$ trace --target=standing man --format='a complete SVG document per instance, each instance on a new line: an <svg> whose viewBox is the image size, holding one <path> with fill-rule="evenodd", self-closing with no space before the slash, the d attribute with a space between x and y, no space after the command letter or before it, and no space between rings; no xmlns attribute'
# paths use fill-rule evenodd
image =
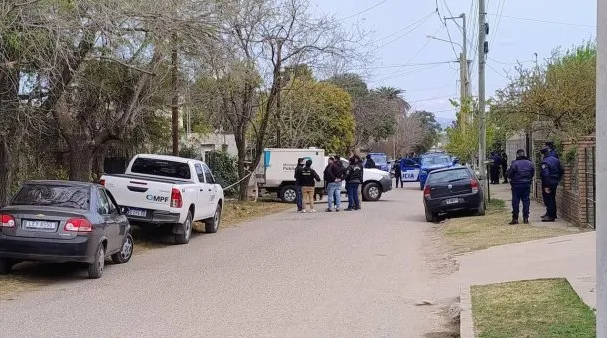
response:
<svg viewBox="0 0 607 338"><path fill-rule="evenodd" d="M544 157L541 166L542 197L547 210L546 214L542 218L542 222L554 222L557 217L556 190L559 182L564 172L563 168L558 158L556 158L548 147L544 147L541 152Z"/></svg>
<svg viewBox="0 0 607 338"><path fill-rule="evenodd" d="M501 168L500 160L501 160L498 154L494 151L492 152L491 153L491 158L492 162L490 168L491 184L499 184L499 176L500 166Z"/></svg>
<svg viewBox="0 0 607 338"><path fill-rule="evenodd" d="M296 197L297 211L302 213L303 209L303 195L301 177L301 172L304 166L304 158L298 158L294 176L295 180L295 187Z"/></svg>
<svg viewBox="0 0 607 338"><path fill-rule="evenodd" d="M340 188L341 184L340 170L338 166L337 166L333 157L329 157L329 162L327 166L324 171L324 179L327 184L328 203L327 212L331 212L334 205L335 205L335 211L338 213L341 205L341 192Z"/></svg>
<svg viewBox="0 0 607 338"><path fill-rule="evenodd" d="M515 161L513 161L505 176L511 179L510 180L512 195L512 221L508 224L513 225L518 224L519 210L521 200L523 204L523 220L524 224L528 224L529 220L530 198L531 186L535 172L534 164L525 156L525 152L522 148L517 151L517 156Z"/></svg>
<svg viewBox="0 0 607 338"><path fill-rule="evenodd" d="M394 162L395 163L393 169L394 169L394 173L396 181L396 188L398 188L399 182L400 180L400 184L401 188L403 188L402 173L401 168L401 164L402 158Z"/></svg>
<svg viewBox="0 0 607 338"><path fill-rule="evenodd" d="M362 198L362 182L364 182L364 167L363 162L359 156L358 155L354 155L354 157L358 166L361 170L361 183L358 187L357 196L358 194L359 200L359 209L361 204ZM370 157L370 155L366 155L369 157ZM345 174L344 172L344 176L345 178Z"/></svg>
<svg viewBox="0 0 607 338"><path fill-rule="evenodd" d="M502 151L501 161L502 173L504 180L503 184L507 184L508 182L508 177L507 173L508 165L508 157L505 151L503 153ZM518 150L517 152L517 159L518 157ZM524 153L523 151L523 155L524 157Z"/></svg>
<svg viewBox="0 0 607 338"><path fill-rule="evenodd" d="M346 171L345 177L346 183L346 187L348 194L348 207L345 211L359 210L360 206L359 187L362 181L362 170L358 162L357 157L352 157L350 160L350 164Z"/></svg>
<svg viewBox="0 0 607 338"><path fill-rule="evenodd" d="M364 168L376 168L376 165L370 154L367 154L366 157L366 162L364 166Z"/></svg>
<svg viewBox="0 0 607 338"><path fill-rule="evenodd" d="M308 204L310 208L309 212L317 212L314 208L314 201L315 181L317 182L321 181L319 176L314 169L311 168L312 162L311 160L307 160L304 167L301 170L301 180L304 198L304 207L302 211L305 212L305 204Z"/></svg>

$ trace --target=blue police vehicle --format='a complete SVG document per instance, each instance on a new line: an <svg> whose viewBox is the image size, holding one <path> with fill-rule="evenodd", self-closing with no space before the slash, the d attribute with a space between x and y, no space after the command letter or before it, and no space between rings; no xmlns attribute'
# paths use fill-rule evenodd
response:
<svg viewBox="0 0 607 338"><path fill-rule="evenodd" d="M404 158L400 159L398 164L401 170L401 178L402 182L415 182L419 181L420 177L420 168L421 158L417 157Z"/></svg>
<svg viewBox="0 0 607 338"><path fill-rule="evenodd" d="M419 172L420 191L424 189L425 183L429 173L432 171L440 169L447 168L454 166L458 164L458 159L444 152L431 152L431 153L422 154Z"/></svg>
<svg viewBox="0 0 607 338"><path fill-rule="evenodd" d="M391 168L389 163L387 154L383 153L371 153L367 154L370 155L372 160L375 162L376 168L381 170L383 171L390 172ZM363 163L364 164L366 164L366 158Z"/></svg>

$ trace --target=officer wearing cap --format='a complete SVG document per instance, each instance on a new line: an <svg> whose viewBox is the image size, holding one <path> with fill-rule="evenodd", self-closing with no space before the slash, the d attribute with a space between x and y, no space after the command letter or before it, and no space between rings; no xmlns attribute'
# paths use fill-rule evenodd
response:
<svg viewBox="0 0 607 338"><path fill-rule="evenodd" d="M549 147L544 147L541 151L543 158L541 165L542 196L547 212L542 218L542 222L554 222L557 217L556 190L559 182L564 172L564 171L559 159L554 155Z"/></svg>
<svg viewBox="0 0 607 338"><path fill-rule="evenodd" d="M523 220L525 224L529 223L530 196L532 180L535 174L534 164L525 155L525 151L522 149L518 149L516 155L517 155L516 159L511 164L510 168L507 170L506 175L510 180L512 195L512 220L509 224L513 225L518 224L519 210L519 205L522 200L523 207Z"/></svg>

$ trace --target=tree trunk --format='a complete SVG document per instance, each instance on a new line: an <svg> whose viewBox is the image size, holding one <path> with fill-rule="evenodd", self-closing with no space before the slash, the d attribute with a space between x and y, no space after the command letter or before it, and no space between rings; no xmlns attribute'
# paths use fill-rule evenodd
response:
<svg viewBox="0 0 607 338"><path fill-rule="evenodd" d="M237 149L237 163L238 179L242 180L239 184L239 201L247 201L247 192L248 184L249 180L243 179L247 174L245 169L246 149L246 133L243 128L238 128L235 132L235 138Z"/></svg>
<svg viewBox="0 0 607 338"><path fill-rule="evenodd" d="M10 187L11 181L10 179L11 156L6 139L4 138L0 138L0 207L5 206L8 201L10 193Z"/></svg>
<svg viewBox="0 0 607 338"><path fill-rule="evenodd" d="M75 181L90 182L92 179L92 166L94 154L94 151L89 147L88 142L83 142L83 138L75 137L68 141L69 149L69 179Z"/></svg>

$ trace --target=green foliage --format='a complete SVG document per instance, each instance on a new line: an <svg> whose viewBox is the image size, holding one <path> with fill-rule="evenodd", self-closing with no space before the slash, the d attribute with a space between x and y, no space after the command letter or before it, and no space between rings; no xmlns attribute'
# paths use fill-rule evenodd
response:
<svg viewBox="0 0 607 338"><path fill-rule="evenodd" d="M448 142L445 148L449 152L460 158L460 162L470 163L474 163L478 160L479 142L479 130L478 105L473 100L470 104L460 105L460 112L458 112L458 122L453 126L446 129ZM491 146L494 142L497 128L495 124L491 123L489 118L486 125L486 144ZM461 120L461 116L471 116L472 123ZM490 147L487 147L486 159L491 150Z"/></svg>
<svg viewBox="0 0 607 338"><path fill-rule="evenodd" d="M224 152L221 151L217 152L212 152L208 154L209 156L207 163L211 169L216 180L221 186L225 188L230 185L232 185L238 181L237 169L235 165L237 159ZM238 185L236 185L224 191L226 196L236 196L238 193Z"/></svg>
<svg viewBox="0 0 607 338"><path fill-rule="evenodd" d="M349 93L353 100L365 97L369 94L369 90L366 83L362 79L360 75L352 73L348 73L340 75L331 78L326 81L343 89Z"/></svg>
<svg viewBox="0 0 607 338"><path fill-rule="evenodd" d="M417 111L413 113L412 112L411 116L420 120L423 132L421 142L414 147L414 151L417 153L423 153L431 149L438 141L440 137L440 133L442 130L441 125L437 122L434 114L430 112L424 111Z"/></svg>
<svg viewBox="0 0 607 338"><path fill-rule="evenodd" d="M198 149L192 146L180 146L179 151L179 156L185 158L195 159L200 158L200 153Z"/></svg>
<svg viewBox="0 0 607 338"><path fill-rule="evenodd" d="M568 150L568 151L564 153L563 157L565 164L569 165L573 165L575 162L577 155L577 148L575 147L573 147Z"/></svg>

